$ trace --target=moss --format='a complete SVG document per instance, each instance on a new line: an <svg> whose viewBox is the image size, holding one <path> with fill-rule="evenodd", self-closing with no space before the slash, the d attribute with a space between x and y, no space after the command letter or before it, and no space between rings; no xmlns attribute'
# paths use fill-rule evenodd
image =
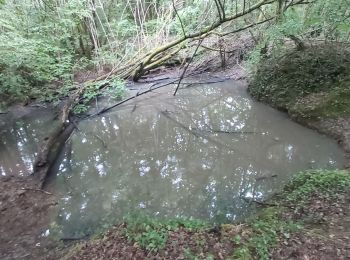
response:
<svg viewBox="0 0 350 260"><path fill-rule="evenodd" d="M298 99L294 105L290 107L289 111L292 116L296 117L313 119L322 118L334 118L342 116L350 115L350 86L342 88L336 88L331 90L327 93L323 93L311 94L303 98Z"/></svg>
<svg viewBox="0 0 350 260"><path fill-rule="evenodd" d="M260 63L257 71L253 77L249 87L249 91L253 97L281 109L290 111L298 116L307 117L335 117L350 114L350 69L350 51L345 48L338 45L323 45L305 49L302 51L291 51L275 57L267 59ZM318 95L325 97L325 99L317 99Z"/></svg>

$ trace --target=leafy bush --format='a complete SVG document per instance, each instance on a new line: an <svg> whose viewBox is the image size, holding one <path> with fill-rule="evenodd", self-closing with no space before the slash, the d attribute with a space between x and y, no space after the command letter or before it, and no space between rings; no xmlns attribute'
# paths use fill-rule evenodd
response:
<svg viewBox="0 0 350 260"><path fill-rule="evenodd" d="M71 55L65 51L43 40L26 39L15 33L5 33L0 35L0 95L2 98L9 99L8 101L37 97L44 94L42 90L48 91L47 85L55 81L66 81L70 80L72 65Z"/></svg>

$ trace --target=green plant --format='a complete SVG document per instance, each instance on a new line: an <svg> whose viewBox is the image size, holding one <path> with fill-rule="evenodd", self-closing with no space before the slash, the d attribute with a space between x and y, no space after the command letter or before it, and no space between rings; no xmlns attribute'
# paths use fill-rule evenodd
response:
<svg viewBox="0 0 350 260"><path fill-rule="evenodd" d="M10 32L0 34L0 93L2 97L12 100L22 100L26 98L37 98L45 95L50 92L50 87L54 81L70 82L72 66L72 57L69 52L56 46L50 41L39 39L27 39L18 33Z"/></svg>
<svg viewBox="0 0 350 260"><path fill-rule="evenodd" d="M232 259L246 260L250 260L253 259L253 258L249 249L248 246L244 246L244 245L236 249L235 249L234 253L232 257Z"/></svg>
<svg viewBox="0 0 350 260"><path fill-rule="evenodd" d="M75 104L73 111L75 114L79 114L87 112L88 108L89 107L85 104L77 104L76 106Z"/></svg>
<svg viewBox="0 0 350 260"><path fill-rule="evenodd" d="M191 260L199 260L199 257L194 254L189 248L185 248L184 250L184 254L186 258L186 259Z"/></svg>
<svg viewBox="0 0 350 260"><path fill-rule="evenodd" d="M308 200L308 198L314 195L329 197L336 196L349 190L350 188L350 175L348 171L334 170L309 170L311 171L304 172L297 175L285 186L283 195L289 203L294 203L301 204Z"/></svg>
<svg viewBox="0 0 350 260"><path fill-rule="evenodd" d="M125 93L126 92L125 81L124 81L120 79L116 78L109 82L110 86L108 89L108 93L112 98L117 99L121 99Z"/></svg>
<svg viewBox="0 0 350 260"><path fill-rule="evenodd" d="M207 224L203 221L191 219L176 219L164 220L152 218L148 216L141 214L131 214L125 217L126 226L125 230L125 234L128 239L136 242L142 247L148 250L152 251L156 251L160 249L164 248L167 241L168 232L170 231L179 229L181 227L187 230L195 231L206 228Z"/></svg>
<svg viewBox="0 0 350 260"><path fill-rule="evenodd" d="M259 256L259 259L270 259L270 252L271 248L276 245L280 237L289 238L290 234L295 231L301 228L299 224L288 221L282 220L280 216L282 208L277 207L270 207L264 209L258 216L253 218L249 223L251 229L251 233L244 243L239 236L234 238L236 242L239 246L235 251L233 257L235 259L252 259L252 255Z"/></svg>
<svg viewBox="0 0 350 260"><path fill-rule="evenodd" d="M105 80L92 83L85 85L84 93L80 102L80 103L75 106L73 111L77 114L86 112L88 110L90 102L96 98L101 95L106 95L115 99L121 99L125 93L126 90L125 86L125 82L119 79L114 79L109 81ZM60 91L60 95L65 96L70 91L70 87L66 87ZM103 92L101 89L107 85L107 90Z"/></svg>

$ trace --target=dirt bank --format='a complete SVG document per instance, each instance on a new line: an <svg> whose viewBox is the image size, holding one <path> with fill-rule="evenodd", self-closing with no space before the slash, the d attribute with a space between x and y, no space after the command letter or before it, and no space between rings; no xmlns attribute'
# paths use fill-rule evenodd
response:
<svg viewBox="0 0 350 260"><path fill-rule="evenodd" d="M57 203L54 195L41 190L34 189L35 183L29 177L25 178L13 177L0 177L0 210L1 214L0 221L0 259L55 259L55 252L51 249L55 244L43 235L45 233L45 229L49 224L51 213L54 213L54 208Z"/></svg>

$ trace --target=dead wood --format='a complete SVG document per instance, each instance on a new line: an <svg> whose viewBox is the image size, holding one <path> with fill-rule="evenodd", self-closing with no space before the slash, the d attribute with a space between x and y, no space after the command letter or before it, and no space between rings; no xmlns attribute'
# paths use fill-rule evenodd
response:
<svg viewBox="0 0 350 260"><path fill-rule="evenodd" d="M203 40L204 39L200 39L196 48L193 54L188 63L185 67L183 71L182 75L181 75L179 80L177 86L173 95L175 96L180 86L181 82L183 79L186 73L186 72L190 65L193 60L193 59L197 52Z"/></svg>
<svg viewBox="0 0 350 260"><path fill-rule="evenodd" d="M48 195L53 195L53 194L44 190L40 189L26 188L21 188L21 190L31 191L40 192L41 192Z"/></svg>
<svg viewBox="0 0 350 260"><path fill-rule="evenodd" d="M224 134L240 134L238 135L245 134L259 134L258 132L250 131L231 131L217 130L212 129L208 130L197 130L200 131L213 134L213 133Z"/></svg>
<svg viewBox="0 0 350 260"><path fill-rule="evenodd" d="M92 81L93 82L107 79L113 75L120 78L133 78L134 81L138 81L141 77L151 70L163 65L166 61L170 59L182 49L185 47L185 43L195 40L202 40L211 35L216 35L220 34L214 31L225 23L233 21L261 8L262 6L274 3L277 0L262 0L257 3L246 8L239 12L236 10L236 14L226 15L223 8L223 5L219 4L219 10L223 10L220 13L219 19L210 26L194 33L186 34L184 31L182 37L155 49L147 53L140 58L136 59L134 58L124 66L119 68L114 68L108 73ZM264 23L273 19L274 18L269 18L264 21L254 23L227 33L228 34L239 32L260 24Z"/></svg>
<svg viewBox="0 0 350 260"><path fill-rule="evenodd" d="M137 92L136 95L130 97L120 101L113 105L102 109L99 111L93 114L86 117L85 119L95 117L107 112L114 108L123 104L137 97L148 93L154 90L164 87L168 86L175 83L178 79L165 83L161 85L157 86L159 84L157 83L153 84L149 89L142 92Z"/></svg>
<svg viewBox="0 0 350 260"><path fill-rule="evenodd" d="M72 97L64 102L60 110L58 118L59 122L58 128L56 128L46 137L44 139L39 146L36 158L33 165L33 176L37 183L38 188L41 189L45 183L46 179L53 167L55 162L59 155L66 141L70 136L74 130L76 125L75 120L71 114L72 109L76 103L80 100L84 92L84 88L80 87L72 96Z"/></svg>

